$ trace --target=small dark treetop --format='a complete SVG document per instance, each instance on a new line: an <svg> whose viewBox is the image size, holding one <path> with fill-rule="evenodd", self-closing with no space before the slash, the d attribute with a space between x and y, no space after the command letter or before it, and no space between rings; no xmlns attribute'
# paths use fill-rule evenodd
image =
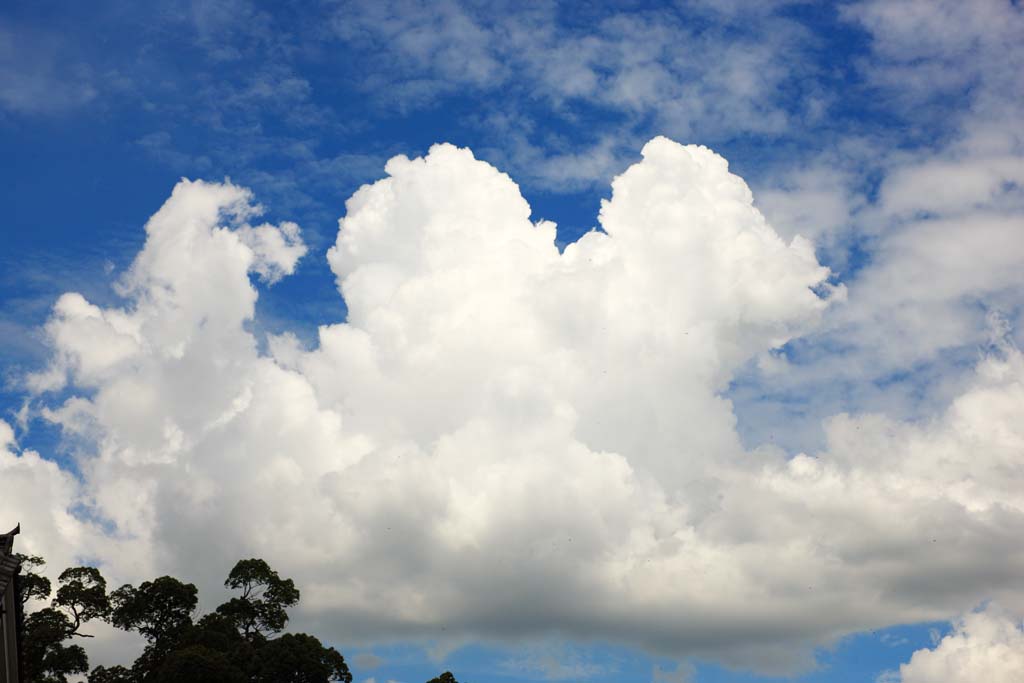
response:
<svg viewBox="0 0 1024 683"><path fill-rule="evenodd" d="M448 671L446 671L439 676L427 682L428 683L458 683L452 673Z"/></svg>

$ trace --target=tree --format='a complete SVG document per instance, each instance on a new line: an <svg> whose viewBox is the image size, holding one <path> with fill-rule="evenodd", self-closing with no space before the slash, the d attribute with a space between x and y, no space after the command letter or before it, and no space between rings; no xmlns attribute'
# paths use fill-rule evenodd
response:
<svg viewBox="0 0 1024 683"><path fill-rule="evenodd" d="M68 675L84 673L88 670L88 660L84 649L77 645L65 645L64 641L70 638L74 630L74 625L67 615L58 609L47 607L26 617L22 653L22 662L26 680L35 683L66 683Z"/></svg>
<svg viewBox="0 0 1024 683"><path fill-rule="evenodd" d="M173 637L192 624L192 615L198 603L196 585L184 583L170 576L164 576L142 583L137 589L128 583L111 594L111 623L118 628L137 631L151 643Z"/></svg>
<svg viewBox="0 0 1024 683"><path fill-rule="evenodd" d="M94 567L74 567L63 571L58 580L59 586L51 605L27 616L24 621L23 658L26 680L41 683L64 683L69 675L87 672L88 660L84 649L77 645L64 645L65 641L73 637L92 637L80 630L88 621L106 617L109 609L105 580ZM51 588L49 580L30 570L19 580L18 589L23 604L32 599L44 599L50 596ZM40 557L25 558L30 569L39 569L44 563Z"/></svg>
<svg viewBox="0 0 1024 683"><path fill-rule="evenodd" d="M318 639L307 634L286 634L278 638L268 641L258 650L257 671L253 679L255 683L328 683L332 682L351 683L352 676L342 655L333 648L325 648Z"/></svg>
<svg viewBox="0 0 1024 683"><path fill-rule="evenodd" d="M40 556L27 556L16 552L15 556L21 565L21 571L16 577L17 592L23 606L31 599L40 600L45 600L49 598L51 591L51 583L49 579L35 571L45 566L45 561Z"/></svg>
<svg viewBox="0 0 1024 683"><path fill-rule="evenodd" d="M136 679L132 671L119 665L108 668L99 666L92 670L88 677L88 683L135 683Z"/></svg>
<svg viewBox="0 0 1024 683"><path fill-rule="evenodd" d="M165 662L153 668L159 668L161 677L167 678L170 674L166 672L169 665L172 670L185 666L184 662L201 657L211 671L220 668L226 681L236 674L244 676L246 681L250 680L250 673L254 665L256 654L254 647L240 633L233 622L223 615L214 612L203 617L196 623L182 632L171 652L167 654ZM213 661L208 652L215 652L221 655ZM178 656L185 650L189 650L191 654Z"/></svg>
<svg viewBox="0 0 1024 683"><path fill-rule="evenodd" d="M106 590L106 582L98 570L92 567L73 567L62 572L58 579L60 586L53 601L53 605L65 609L73 622L73 635L84 637L92 637L78 631L79 627L88 621L95 619L105 619L110 610L110 602Z"/></svg>
<svg viewBox="0 0 1024 683"><path fill-rule="evenodd" d="M167 658L179 646L182 635L194 624L192 618L198 602L196 585L184 583L170 576L164 576L141 584L137 588L129 584L120 587L110 595L111 610L109 620L116 628L138 631L149 643L132 666L132 674L137 681L151 681Z"/></svg>
<svg viewBox="0 0 1024 683"><path fill-rule="evenodd" d="M282 633L288 621L287 609L298 602L300 593L291 579L282 578L262 559L239 560L224 583L241 593L196 621L197 587L166 575L136 586L127 583L108 595L106 581L95 567L73 567L62 572L51 605L28 616L25 621L24 660L28 683L67 683L68 677L89 670L85 649L65 642L73 637L90 637L80 627L96 619L103 619L120 629L138 631L148 642L143 652L131 666L95 667L88 676L89 683L352 683L352 676L341 653L307 633ZM49 598L51 591L50 581L32 570L23 575L17 589L22 603ZM36 570L44 564L39 557L25 558L27 568Z"/></svg>
<svg viewBox="0 0 1024 683"><path fill-rule="evenodd" d="M288 620L286 608L296 605L301 595L291 579L283 579L262 559L240 560L230 572L224 586L243 591L241 595L218 607L217 612L233 620L246 638L251 640L278 633L284 629Z"/></svg>
<svg viewBox="0 0 1024 683"><path fill-rule="evenodd" d="M156 683L247 683L248 679L242 670L233 663L225 653L200 645L190 645L184 648L176 650L169 655L160 668L156 678Z"/></svg>
<svg viewBox="0 0 1024 683"><path fill-rule="evenodd" d="M439 676L434 678L426 683L457 683L456 679L452 673L448 671L446 671Z"/></svg>

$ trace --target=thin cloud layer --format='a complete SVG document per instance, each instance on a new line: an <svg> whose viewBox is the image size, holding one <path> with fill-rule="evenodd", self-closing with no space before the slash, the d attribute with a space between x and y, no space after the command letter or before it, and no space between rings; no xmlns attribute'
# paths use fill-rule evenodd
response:
<svg viewBox="0 0 1024 683"><path fill-rule="evenodd" d="M794 121L819 114L818 70L803 58L817 43L806 27L774 12L788 2L763 3L742 13L724 3L688 2L675 7L561 7L554 3L532 4L354 0L336 4L329 22L334 37L367 65L358 86L381 110L416 111L458 91L484 97L473 114L489 139L501 138L502 143L480 152L515 171L519 181L545 191L574 191L602 186L625 167L638 146L655 133L667 133L679 139L727 140L739 135L783 135ZM540 107L549 118L568 122L576 130L569 143L559 135L544 134L533 107ZM594 137L579 121L606 120Z"/></svg>
<svg viewBox="0 0 1024 683"><path fill-rule="evenodd" d="M346 323L321 326L318 346L306 350L289 334L271 338L265 353L251 330L257 293L251 275L271 282L292 272L305 250L295 224L251 226L252 197L234 185L183 181L148 223L146 245L122 281L123 308L99 308L75 293L62 296L46 329L54 351L52 365L33 379L36 391L68 390L68 400L40 397L47 417L84 444L79 481L42 460L29 470L52 510L77 510L32 543L43 551L62 545L103 562L105 572L125 581L164 572L183 575L211 592L237 557L261 555L304 587L303 620L342 642L396 638L447 640L562 637L612 640L677 657L696 655L776 673L808 664L809 647L864 628L948 617L992 596L1019 607L1024 554L1012 550L1024 527L1024 476L1016 465L1024 445L1024 361L1012 344L999 338L960 397L932 420L911 424L876 415L839 415L827 422L827 448L790 458L770 445L744 450L725 388L743 364L815 329L828 308L842 306L846 290L826 284L830 276L804 238L783 241L755 208L748 186L711 150L656 138L644 147L643 158L615 180L595 230L558 253L553 223L536 221L514 181L467 150L439 144L424 158L394 157L384 178L352 195L328 260L349 311ZM6 446L0 468L27 464ZM0 514L19 509L4 499Z"/></svg>

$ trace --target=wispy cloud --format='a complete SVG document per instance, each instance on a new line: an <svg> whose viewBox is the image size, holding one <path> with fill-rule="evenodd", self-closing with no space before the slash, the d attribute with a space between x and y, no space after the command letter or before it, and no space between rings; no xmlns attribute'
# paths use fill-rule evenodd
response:
<svg viewBox="0 0 1024 683"><path fill-rule="evenodd" d="M80 59L73 52L69 54L59 34L42 31L33 27L0 24L0 109L19 114L34 115L65 112L93 102L99 94L101 78L87 62Z"/></svg>

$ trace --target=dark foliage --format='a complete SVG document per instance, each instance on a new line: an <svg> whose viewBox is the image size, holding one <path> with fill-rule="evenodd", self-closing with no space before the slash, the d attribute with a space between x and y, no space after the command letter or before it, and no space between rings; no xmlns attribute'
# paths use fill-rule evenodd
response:
<svg viewBox="0 0 1024 683"><path fill-rule="evenodd" d="M186 584L172 577L166 576L142 584L137 588L130 585L122 586L111 594L110 601L113 608L111 612L111 623L118 628L137 631L152 644L172 638L192 623L192 615L198 603L197 590L193 584Z"/></svg>
<svg viewBox="0 0 1024 683"><path fill-rule="evenodd" d="M18 578L18 591L20 599L23 605L30 600L45 600L49 598L51 591L51 583L48 578L39 574L34 570L40 569L45 565L45 561L40 556L28 556L21 554L14 554L21 564L21 569Z"/></svg>
<svg viewBox="0 0 1024 683"><path fill-rule="evenodd" d="M187 681L191 683L245 683L250 680L240 668L223 652L201 645L191 645L171 652L161 666L155 680L159 683L183 683Z"/></svg>
<svg viewBox="0 0 1024 683"><path fill-rule="evenodd" d="M88 679L89 683L135 683L136 680L132 671L122 666L119 665L108 668L104 667L97 667L89 674Z"/></svg>
<svg viewBox="0 0 1024 683"><path fill-rule="evenodd" d="M237 626L248 639L263 638L283 630L288 620L286 608L294 606L301 595L291 579L283 579L261 559L240 560L231 571L225 583L226 587L242 591L241 595L220 606L217 611L233 620Z"/></svg>
<svg viewBox="0 0 1024 683"><path fill-rule="evenodd" d="M193 617L198 600L196 587L165 576L137 587L126 585L110 594L109 621L118 628L137 631L147 639L148 646L131 667L95 668L88 678L90 683L350 683L352 678L344 659L337 650L325 646L315 637L305 634L279 634L288 622L287 608L299 602L299 591L291 579L282 578L261 559L240 560L231 571L224 585L239 591L238 595L195 622Z"/></svg>
<svg viewBox="0 0 1024 683"><path fill-rule="evenodd" d="M214 611L195 621L198 593L196 587L167 575L135 586L126 584L108 595L106 581L95 567L75 567L62 572L51 605L25 618L24 659L28 683L66 683L68 677L88 671L87 653L79 646L65 642L74 637L90 637L79 628L94 619L104 619L118 628L139 632L148 642L143 652L131 666L96 667L88 676L89 683L351 683L352 676L343 657L336 649L324 646L316 637L306 634L282 633L288 621L287 609L297 603L300 595L292 580L280 577L264 560L252 559L237 562L224 585L240 593ZM50 581L30 570L18 578L22 602L45 599L51 595ZM31 570L43 566L41 558L25 558L24 566Z"/></svg>
<svg viewBox="0 0 1024 683"><path fill-rule="evenodd" d="M65 643L73 637L91 637L81 631L81 627L91 620L106 618L109 610L105 581L96 569L87 567L76 567L65 570L58 579L59 586L50 606L25 616L23 624L22 666L27 683L63 683L72 675L87 672L88 660L83 647ZM22 556L22 573L18 576L17 587L22 606L32 600L44 600L52 594L50 581L36 572L45 564L41 557Z"/></svg>
<svg viewBox="0 0 1024 683"><path fill-rule="evenodd" d="M106 590L106 582L98 570L92 567L73 567L62 572L58 579L60 585L53 601L54 606L64 609L69 615L73 623L73 635L87 636L78 632L79 627L86 622L95 619L105 619L110 609L110 602Z"/></svg>
<svg viewBox="0 0 1024 683"><path fill-rule="evenodd" d="M352 677L342 655L333 648L325 648L317 638L306 634L286 634L276 639L268 641L258 650L256 674L252 681L259 683L325 683L334 682L351 683Z"/></svg>
<svg viewBox="0 0 1024 683"><path fill-rule="evenodd" d="M25 627L22 651L22 663L26 679L31 683L66 683L69 675L87 672L88 662L84 649L77 645L65 645L64 641L70 638L74 630L74 626L70 618L59 610L50 607L31 614L25 620Z"/></svg>

